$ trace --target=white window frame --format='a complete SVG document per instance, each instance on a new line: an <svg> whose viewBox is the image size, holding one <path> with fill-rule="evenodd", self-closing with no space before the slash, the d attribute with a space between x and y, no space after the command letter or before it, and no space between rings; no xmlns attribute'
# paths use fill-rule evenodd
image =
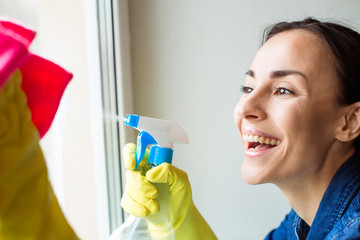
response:
<svg viewBox="0 0 360 240"><path fill-rule="evenodd" d="M121 166L121 149L126 142L133 140L133 136L128 131L125 127L116 120L117 114L122 116L132 112L132 97L130 55L130 42L128 11L128 0L93 0L91 1L84 1L87 34L86 36L88 44L87 48L89 62L90 90L94 106L92 117L95 123L93 126L94 138L94 144L97 142L104 147L94 156L99 156L99 161L95 161L95 165L97 188L97 200L99 204L106 207L108 211L103 208L98 209L100 235L107 236L123 223L126 216L120 205L122 193L122 187L124 180L124 170ZM96 105L102 102L101 106Z"/></svg>

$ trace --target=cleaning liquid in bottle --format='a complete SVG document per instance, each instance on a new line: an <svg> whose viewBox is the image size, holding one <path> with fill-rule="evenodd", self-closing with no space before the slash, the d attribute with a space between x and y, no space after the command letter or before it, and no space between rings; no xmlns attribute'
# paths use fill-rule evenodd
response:
<svg viewBox="0 0 360 240"><path fill-rule="evenodd" d="M136 162L135 170L142 160L144 156L147 146L151 145L148 162L151 167L155 167L165 162L172 164L173 148L174 143L189 143L188 137L184 130L179 125L174 122L159 119L151 118L135 115L127 115L127 118L118 117L119 120L124 121L126 125L133 127L140 131L137 141ZM158 213L152 214L144 218L137 218L130 215L124 223L117 229L113 232L109 240L175 240L175 234L170 217L168 204L169 194L169 187L168 183L154 183L159 192L157 199L160 205L160 210ZM151 222L148 226L147 222Z"/></svg>

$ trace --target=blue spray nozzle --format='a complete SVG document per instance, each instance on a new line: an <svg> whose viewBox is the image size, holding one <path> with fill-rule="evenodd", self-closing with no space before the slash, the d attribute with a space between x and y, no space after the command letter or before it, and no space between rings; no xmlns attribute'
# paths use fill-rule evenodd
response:
<svg viewBox="0 0 360 240"><path fill-rule="evenodd" d="M137 128L138 126L139 120L139 116L137 115L132 115L128 114L126 117L127 120L125 124L132 127Z"/></svg>
<svg viewBox="0 0 360 240"><path fill-rule="evenodd" d="M136 165L135 168L136 170L138 166L142 160L144 156L148 145L157 144L157 142L150 134L145 131L143 131L138 135L137 142L136 161Z"/></svg>

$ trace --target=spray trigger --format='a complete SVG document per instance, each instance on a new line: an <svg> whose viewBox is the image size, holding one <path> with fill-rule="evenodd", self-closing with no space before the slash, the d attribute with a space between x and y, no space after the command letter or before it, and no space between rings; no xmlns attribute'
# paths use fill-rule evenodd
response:
<svg viewBox="0 0 360 240"><path fill-rule="evenodd" d="M135 170L138 166L142 160L145 154L146 149L148 145L157 144L157 142L154 137L153 137L148 133L146 131L142 131L138 136L137 141L136 162Z"/></svg>

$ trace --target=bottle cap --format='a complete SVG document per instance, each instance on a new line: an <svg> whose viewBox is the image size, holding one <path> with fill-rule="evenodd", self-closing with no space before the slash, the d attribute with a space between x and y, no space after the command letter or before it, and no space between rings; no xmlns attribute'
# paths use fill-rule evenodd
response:
<svg viewBox="0 0 360 240"><path fill-rule="evenodd" d="M154 166L162 164L162 163L166 162L171 164L172 163L173 151L171 148L165 148L157 146L152 146L150 150L149 160L148 158L148 160L149 164Z"/></svg>

